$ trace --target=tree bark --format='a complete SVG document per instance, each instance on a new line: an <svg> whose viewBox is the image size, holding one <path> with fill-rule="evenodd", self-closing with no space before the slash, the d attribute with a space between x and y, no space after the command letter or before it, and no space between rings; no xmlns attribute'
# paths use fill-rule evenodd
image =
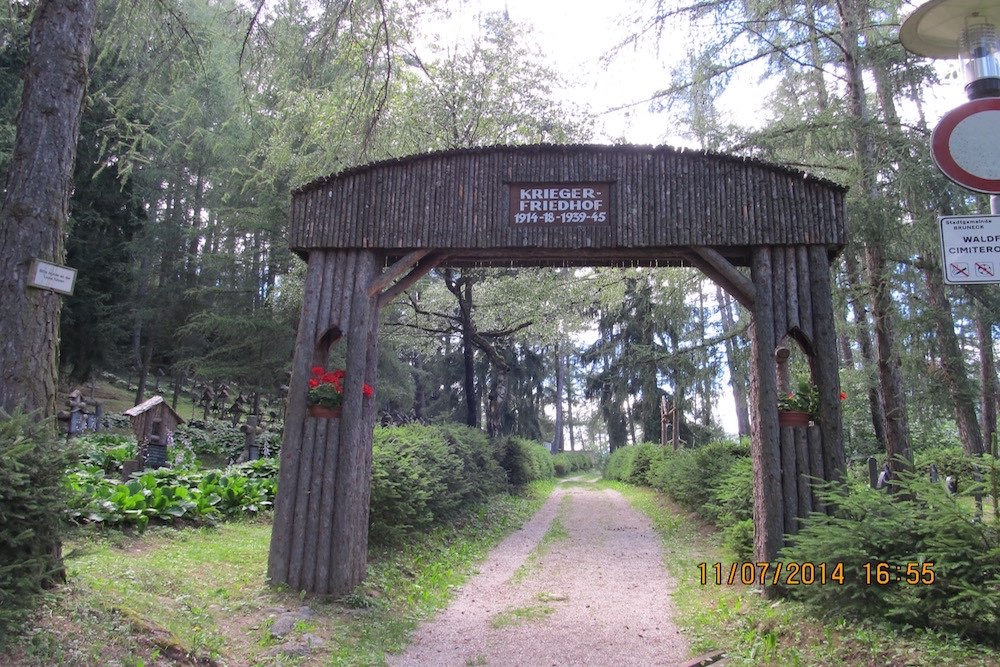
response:
<svg viewBox="0 0 1000 667"><path fill-rule="evenodd" d="M942 368L953 407L960 438L964 449L969 455L981 455L984 451L983 440L976 412L976 392L970 381L954 326L954 318L950 303L944 291L940 267L934 264L926 263L921 268L928 291L929 303L938 339Z"/></svg>
<svg viewBox="0 0 1000 667"><path fill-rule="evenodd" d="M891 469L895 475L912 467L912 455L909 442L908 421L900 361L897 348L891 287L885 252L886 239L879 237L886 221L877 219L878 212L876 204L882 197L879 189L870 119L865 107L866 99L862 67L858 59L860 48L859 26L862 9L860 0L846 0L836 5L840 16L842 43L844 47L844 64L852 125L852 138L859 163L859 191L872 202L873 210L867 214L873 218L866 221L869 232L864 252L870 290L875 331L875 349L878 365L882 405L886 421L886 454Z"/></svg>
<svg viewBox="0 0 1000 667"><path fill-rule="evenodd" d="M564 422L563 406L564 378L563 362L561 352L558 344L556 344L555 351L556 378L555 399L555 431L553 441L553 451L560 452L565 450L563 434Z"/></svg>
<svg viewBox="0 0 1000 667"><path fill-rule="evenodd" d="M460 312L463 349L464 375L464 389L466 408L466 424L475 427L479 426L479 416L480 412L475 380L475 350L474 341L475 331L472 316L472 282L466 275L455 280L450 271L445 274L446 287L457 297Z"/></svg>
<svg viewBox="0 0 1000 667"><path fill-rule="evenodd" d="M1000 386L997 379L995 357L993 348L994 342L992 322L986 316L981 305L976 304L975 324L979 341L981 402L981 424L984 448L988 451L993 451L992 447L996 432L997 416L997 401L1000 394Z"/></svg>
<svg viewBox="0 0 1000 667"><path fill-rule="evenodd" d="M855 331L865 370L876 367L875 356L869 326L868 312L863 300L857 295L862 291L858 261L852 252L848 251L844 255L849 294L849 303L854 316ZM886 448L886 423L879 385L877 381L868 385L868 399L873 429L876 441Z"/></svg>
<svg viewBox="0 0 1000 667"><path fill-rule="evenodd" d="M736 343L733 338L726 338L725 345L731 385L735 404L738 432L741 437L749 437L751 433L745 369L739 358ZM720 305L720 311L724 332L731 332L735 327L735 320L733 314L733 300L725 290L717 286L717 294Z"/></svg>
<svg viewBox="0 0 1000 667"><path fill-rule="evenodd" d="M88 80L88 64L96 18L96 0L42 0L37 6L29 35L29 51L19 112L16 119L16 136L7 176L4 201L0 214L0 409L9 413L19 406L28 411L40 410L43 418L56 413L58 330L62 297L54 292L27 287L29 266L33 257L61 265L65 254L64 246L83 99Z"/></svg>
<svg viewBox="0 0 1000 667"><path fill-rule="evenodd" d="M566 356L567 363L566 374L566 415L569 438L570 451L577 451L574 432L573 407L574 396L573 387L573 370L571 356Z"/></svg>

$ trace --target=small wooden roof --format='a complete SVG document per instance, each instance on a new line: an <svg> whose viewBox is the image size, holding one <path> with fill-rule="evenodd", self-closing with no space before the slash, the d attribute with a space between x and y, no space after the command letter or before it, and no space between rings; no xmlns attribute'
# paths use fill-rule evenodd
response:
<svg viewBox="0 0 1000 667"><path fill-rule="evenodd" d="M162 405L176 421L176 423L180 424L184 423L184 419L168 404L167 404L162 396L155 396L126 411L122 414L131 418L136 418L148 412L157 406Z"/></svg>

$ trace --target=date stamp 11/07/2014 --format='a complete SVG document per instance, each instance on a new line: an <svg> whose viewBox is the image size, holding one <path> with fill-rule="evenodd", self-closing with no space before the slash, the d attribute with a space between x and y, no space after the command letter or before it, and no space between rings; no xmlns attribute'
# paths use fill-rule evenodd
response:
<svg viewBox="0 0 1000 667"><path fill-rule="evenodd" d="M782 585L786 586L813 585L844 585L846 581L844 562L774 562L698 563L700 585ZM871 561L863 564L860 569L860 580L866 585L932 585L937 581L933 563L928 561L899 563Z"/></svg>

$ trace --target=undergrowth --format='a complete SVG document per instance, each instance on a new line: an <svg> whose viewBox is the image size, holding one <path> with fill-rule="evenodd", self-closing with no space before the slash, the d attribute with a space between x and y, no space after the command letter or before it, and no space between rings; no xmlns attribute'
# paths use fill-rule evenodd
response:
<svg viewBox="0 0 1000 667"><path fill-rule="evenodd" d="M692 653L723 650L731 667L747 665L799 665L808 666L877 665L927 667L958 665L965 667L1000 667L1000 661L991 648L964 640L954 634L900 628L884 622L849 620L834 612L817 618L804 603L787 599L770 600L762 597L759 590L739 585L717 585L710 579L703 585L698 565L720 563L727 571L732 560L722 543L720 533L695 515L687 513L663 494L651 489L606 480L602 485L622 492L636 508L648 516L662 537L665 567L678 584L673 597L677 610L676 620L690 641Z"/></svg>
<svg viewBox="0 0 1000 667"><path fill-rule="evenodd" d="M14 666L70 664L86 667L113 664L287 664L287 659L263 657L274 643L267 631L277 611L308 605L316 611L307 628L326 643L312 655L323 664L382 665L387 652L402 650L416 624L447 604L455 587L463 582L494 545L532 516L552 490L553 481L531 483L518 495L499 495L457 516L447 525L416 533L403 543L371 549L367 579L352 594L339 601L301 598L298 594L268 587L265 580L270 524L266 516L193 529L152 526L141 536L87 527L68 543L66 557L70 582L50 596L9 653L0 655L0 664Z"/></svg>

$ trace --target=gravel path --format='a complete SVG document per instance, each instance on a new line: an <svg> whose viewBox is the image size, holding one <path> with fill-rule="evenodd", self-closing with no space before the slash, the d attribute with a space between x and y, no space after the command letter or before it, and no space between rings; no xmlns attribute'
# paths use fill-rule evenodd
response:
<svg viewBox="0 0 1000 667"><path fill-rule="evenodd" d="M499 545L444 612L416 631L412 643L403 655L387 656L390 666L471 665L553 666L558 665L674 665L688 657L688 643L672 622L672 582L662 567L660 540L648 520L632 508L619 493L586 486L558 487L533 519Z"/></svg>

